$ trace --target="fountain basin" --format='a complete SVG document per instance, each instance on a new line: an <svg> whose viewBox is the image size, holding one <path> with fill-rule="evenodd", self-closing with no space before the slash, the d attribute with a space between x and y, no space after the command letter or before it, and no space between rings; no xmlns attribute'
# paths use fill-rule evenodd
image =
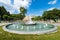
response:
<svg viewBox="0 0 60 40"><path fill-rule="evenodd" d="M3 31L4 30L11 33L22 34L42 34L55 32L57 31L57 27L53 25L50 24L38 23L35 25L28 26L30 25L26 26L24 26L19 23L15 23L17 24L9 24L3 27Z"/></svg>
<svg viewBox="0 0 60 40"><path fill-rule="evenodd" d="M35 23L24 23L27 25L33 25L37 23Z"/></svg>

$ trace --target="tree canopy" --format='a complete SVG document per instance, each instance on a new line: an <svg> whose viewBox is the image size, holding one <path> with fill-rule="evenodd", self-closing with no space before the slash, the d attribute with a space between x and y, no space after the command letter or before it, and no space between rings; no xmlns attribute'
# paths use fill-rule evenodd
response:
<svg viewBox="0 0 60 40"><path fill-rule="evenodd" d="M25 7L20 7L20 19L22 20L25 16L26 12L27 14L27 9L23 8Z"/></svg>
<svg viewBox="0 0 60 40"><path fill-rule="evenodd" d="M27 9L23 8L25 7L20 7L20 13L18 14L9 14L11 13L7 11L4 6L0 6L0 20L19 20L17 19L22 20L24 18L26 13L27 13Z"/></svg>
<svg viewBox="0 0 60 40"><path fill-rule="evenodd" d="M43 15L42 15L44 20L48 20L46 19L50 20L54 20L56 22L57 19L60 19L60 10L59 10L55 8L55 9L47 11L44 11Z"/></svg>
<svg viewBox="0 0 60 40"><path fill-rule="evenodd" d="M38 19L38 21L42 19L42 17L40 16L36 16L33 18L31 19L37 21Z"/></svg>
<svg viewBox="0 0 60 40"><path fill-rule="evenodd" d="M2 21L3 19L3 15L8 15L9 17L10 13L3 7L5 6L0 6L0 17Z"/></svg>

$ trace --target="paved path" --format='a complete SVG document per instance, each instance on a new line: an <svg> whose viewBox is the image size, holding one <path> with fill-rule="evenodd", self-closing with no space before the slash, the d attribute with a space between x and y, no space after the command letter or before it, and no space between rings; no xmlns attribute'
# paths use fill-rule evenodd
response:
<svg viewBox="0 0 60 40"><path fill-rule="evenodd" d="M52 25L60 26L60 23L55 23Z"/></svg>
<svg viewBox="0 0 60 40"><path fill-rule="evenodd" d="M0 23L0 26L9 24L11 23Z"/></svg>

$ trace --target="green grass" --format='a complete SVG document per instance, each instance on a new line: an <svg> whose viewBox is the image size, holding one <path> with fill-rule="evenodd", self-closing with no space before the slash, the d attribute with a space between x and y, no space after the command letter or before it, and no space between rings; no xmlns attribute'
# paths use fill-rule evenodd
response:
<svg viewBox="0 0 60 40"><path fill-rule="evenodd" d="M0 40L60 40L60 27L58 27L58 32L49 34L37 35L36 33L35 35L31 34L32 35L28 34L27 35L19 34L15 34L7 32L5 32L2 28L1 26L0 28Z"/></svg>

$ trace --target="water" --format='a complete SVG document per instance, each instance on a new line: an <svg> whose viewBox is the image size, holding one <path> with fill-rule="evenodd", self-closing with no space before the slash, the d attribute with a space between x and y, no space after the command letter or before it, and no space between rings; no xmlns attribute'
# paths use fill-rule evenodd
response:
<svg viewBox="0 0 60 40"><path fill-rule="evenodd" d="M19 31L42 31L49 30L53 28L54 28L54 26L49 24L39 23L36 24L38 25L32 25L28 26L24 25L26 26L21 25L21 23L18 23L10 25L7 27L7 29Z"/></svg>

